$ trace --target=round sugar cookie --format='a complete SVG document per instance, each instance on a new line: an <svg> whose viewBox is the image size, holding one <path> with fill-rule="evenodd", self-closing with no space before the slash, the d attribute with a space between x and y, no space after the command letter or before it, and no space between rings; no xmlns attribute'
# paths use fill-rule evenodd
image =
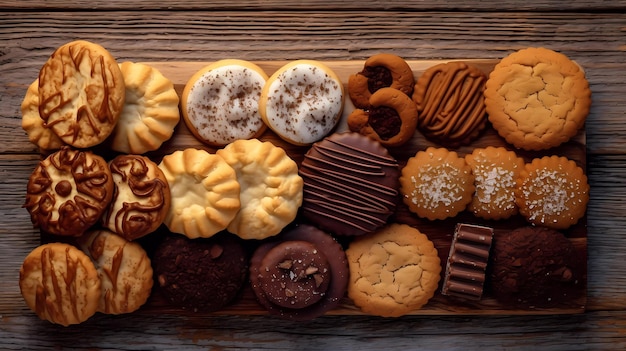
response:
<svg viewBox="0 0 626 351"><path fill-rule="evenodd" d="M590 110L591 100L591 91L582 69L565 55L546 48L527 48L513 53L501 60L494 68L487 81L484 96L489 120L498 133L508 142L519 148L527 150L542 150L557 146L569 140L583 127Z"/></svg>
<svg viewBox="0 0 626 351"><path fill-rule="evenodd" d="M363 312L384 317L399 317L421 308L433 297L437 289L442 268L438 252L428 237L415 228L404 224L391 224L372 233L356 238L349 245L346 251L350 272L350 280L348 286L348 296Z"/></svg>
<svg viewBox="0 0 626 351"><path fill-rule="evenodd" d="M233 59L225 59L213 63L196 72L188 81L182 93L181 108L185 123L196 138L207 144L215 146L223 146L240 139L249 139L258 137L267 129L259 113L259 100L268 75L257 65L248 61Z"/></svg>
<svg viewBox="0 0 626 351"><path fill-rule="evenodd" d="M237 179L241 188L240 196L241 208L228 226L228 231L237 235L244 239L263 239L277 234L288 224L294 220L302 203L303 191L303 179L299 176L296 162L291 159L282 148L275 146L270 142L262 142L256 138L247 140L238 140L217 151L217 155L221 157L235 170Z"/></svg>
<svg viewBox="0 0 626 351"><path fill-rule="evenodd" d="M266 82L259 101L259 111L265 124L279 136L287 142L297 145L309 145L323 138L333 130L339 121L342 114L344 103L344 88L342 82L334 72L321 62L309 60L297 60L288 63L277 70Z"/></svg>
<svg viewBox="0 0 626 351"><path fill-rule="evenodd" d="M145 64L129 62L123 62L119 66L123 75L125 87L125 102L118 122L113 132L110 144L112 149L119 152L130 154L143 154L149 151L157 150L163 143L171 138L180 119L178 104L179 99L172 82L164 76L155 68Z"/></svg>
<svg viewBox="0 0 626 351"><path fill-rule="evenodd" d="M97 311L101 295L101 282L96 269L89 257L76 247L65 243L49 243L40 246L31 251L24 260L19 273L19 283L20 291L28 307L38 315L41 319L65 326L82 323L94 315Z"/></svg>
<svg viewBox="0 0 626 351"><path fill-rule="evenodd" d="M81 249L94 263L101 281L101 294L98 311L107 314L124 314L138 310L147 300L150 295L153 284L153 272L150 259L140 244L131 242L108 230L95 230L87 233L78 239L78 243Z"/></svg>
<svg viewBox="0 0 626 351"><path fill-rule="evenodd" d="M158 167L163 171L171 192L171 205L164 222L170 231L184 235L190 238L210 237L225 229L237 214L240 208L240 187L235 170L219 156L200 149L188 148L184 150L178 150L163 157Z"/></svg>
<svg viewBox="0 0 626 351"><path fill-rule="evenodd" d="M45 124L66 143L77 148L87 148L101 143L113 132L123 108L125 100L125 88L123 75L114 57L104 48L97 44L82 40L78 40L67 43L56 49L40 70L39 79L39 113Z"/></svg>
<svg viewBox="0 0 626 351"><path fill-rule="evenodd" d="M39 113L39 107L38 78L29 87L22 102L21 107L22 120L21 125L28 135L29 141L36 145L43 150L55 150L59 149L66 144L50 129L44 126L44 122Z"/></svg>

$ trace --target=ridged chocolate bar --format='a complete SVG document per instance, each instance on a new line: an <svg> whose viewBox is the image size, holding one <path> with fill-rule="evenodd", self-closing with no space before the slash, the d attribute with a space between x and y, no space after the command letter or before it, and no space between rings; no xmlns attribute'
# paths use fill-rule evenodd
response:
<svg viewBox="0 0 626 351"><path fill-rule="evenodd" d="M453 296L473 300L480 300L482 297L485 279L485 273L489 258L490 251L493 238L493 228L475 225L458 223L456 227L446 267L446 271L442 291L442 295Z"/></svg>

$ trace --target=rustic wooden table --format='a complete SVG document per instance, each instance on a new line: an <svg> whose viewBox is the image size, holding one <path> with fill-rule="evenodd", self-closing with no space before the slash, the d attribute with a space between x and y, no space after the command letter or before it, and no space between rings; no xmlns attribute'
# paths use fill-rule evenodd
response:
<svg viewBox="0 0 626 351"><path fill-rule="evenodd" d="M200 0L176 3L145 1L0 1L0 272L0 349L125 349L129 350L236 349L406 349L467 350L471 349L542 350L626 350L626 219L626 186L626 14L626 1L545 0L525 3L514 1L423 1L414 4L406 1L216 1L209 6ZM39 232L33 229L23 203L27 178L39 159L39 153L20 126L20 104L27 87L37 76L40 67L56 47L75 39L85 39L104 45L118 60L143 61L212 61L224 58L270 61L306 58L322 60L359 60L384 51L414 60L475 58L499 59L515 50L531 46L544 46L564 53L584 67L593 93L593 105L586 125L587 171L592 190L588 211L588 271L587 312L562 315L510 315L505 312L488 315L423 315L386 319L355 315L322 317L310 322L296 324L261 315L217 315L198 317L136 313L117 317L97 315L82 325L64 328L39 320L24 304L17 285L18 268L26 254L39 243Z"/></svg>

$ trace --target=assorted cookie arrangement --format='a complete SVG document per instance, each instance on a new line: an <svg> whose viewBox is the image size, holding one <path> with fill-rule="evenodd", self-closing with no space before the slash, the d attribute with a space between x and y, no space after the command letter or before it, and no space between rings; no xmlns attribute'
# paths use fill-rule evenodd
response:
<svg viewBox="0 0 626 351"><path fill-rule="evenodd" d="M236 303L246 291L271 315L300 322L318 317L347 302L365 314L395 318L424 308L434 297L443 303L472 305L486 299L523 309L547 308L576 296L585 280L567 230L582 223L590 196L585 170L574 161L550 151L574 137L583 126L590 104L590 91L582 70L565 56L544 48L520 50L501 60L489 75L466 61L435 64L417 77L403 58L387 53L373 55L345 83L321 61L292 60L269 75L254 63L236 59L222 60L202 68L189 79L179 98L171 81L149 64L118 63L106 49L87 41L75 41L56 49L27 90L21 107L23 130L45 156L30 176L24 205L35 227L51 239L28 254L20 270L19 285L26 304L42 319L65 326L84 322L96 313L119 314L136 312L157 294L171 307L195 313L214 313ZM163 148L182 124L202 146L168 150L159 158L150 152ZM471 146L491 126L502 141L498 146ZM407 157L402 157L402 148L420 134L429 142ZM456 224L444 237L428 235L435 225ZM289 149L262 137L268 133L293 147ZM501 224L515 217L516 228ZM349 99L355 110L343 111ZM339 130L342 115L348 130Z"/></svg>

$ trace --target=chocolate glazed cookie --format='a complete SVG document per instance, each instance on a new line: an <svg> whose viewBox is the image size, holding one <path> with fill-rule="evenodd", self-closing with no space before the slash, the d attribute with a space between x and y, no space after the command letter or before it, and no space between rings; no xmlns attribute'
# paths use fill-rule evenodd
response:
<svg viewBox="0 0 626 351"><path fill-rule="evenodd" d="M253 290L260 304L266 308L270 314L289 320L309 320L322 315L327 311L336 307L344 296L346 291L349 273L345 254L341 246L330 235L309 225L301 225L283 234L280 241L267 242L258 247L251 259L250 270L250 279Z"/></svg>

